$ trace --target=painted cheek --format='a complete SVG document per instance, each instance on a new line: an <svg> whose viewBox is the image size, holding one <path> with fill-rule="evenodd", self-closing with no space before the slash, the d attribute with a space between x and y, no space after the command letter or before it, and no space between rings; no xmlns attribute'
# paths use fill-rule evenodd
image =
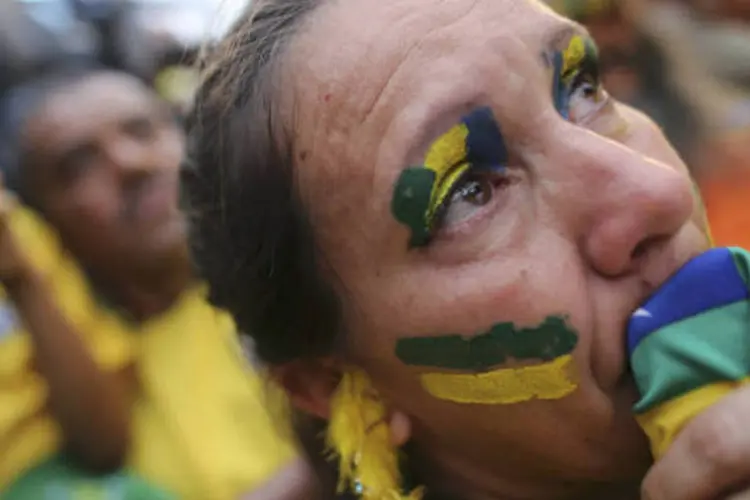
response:
<svg viewBox="0 0 750 500"><path fill-rule="evenodd" d="M406 338L399 340L396 346L396 356L407 365L432 369L420 376L425 389L437 398L460 403L491 404L509 404L538 399L559 399L573 393L577 386L572 353L578 343L578 336L563 316L551 316L539 325L528 328L518 327L511 323L501 323L494 326L487 332L467 338L458 335ZM510 361L524 363L522 367L497 367Z"/></svg>

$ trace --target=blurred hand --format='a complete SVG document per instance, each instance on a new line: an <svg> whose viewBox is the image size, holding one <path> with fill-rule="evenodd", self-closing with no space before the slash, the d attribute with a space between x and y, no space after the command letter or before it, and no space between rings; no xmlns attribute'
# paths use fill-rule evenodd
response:
<svg viewBox="0 0 750 500"><path fill-rule="evenodd" d="M644 481L642 491L644 500L750 500L750 425L750 386L735 392L699 416L685 428L662 459L654 465Z"/></svg>
<svg viewBox="0 0 750 500"><path fill-rule="evenodd" d="M0 282L7 288L12 288L30 274L31 269L28 261L19 247L10 227L9 221L10 215L18 203L13 195L2 188L2 179L0 179Z"/></svg>

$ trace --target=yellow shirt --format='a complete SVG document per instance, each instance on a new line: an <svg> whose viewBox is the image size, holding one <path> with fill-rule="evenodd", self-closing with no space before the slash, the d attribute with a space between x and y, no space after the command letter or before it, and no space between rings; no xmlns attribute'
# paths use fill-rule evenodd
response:
<svg viewBox="0 0 750 500"><path fill-rule="evenodd" d="M31 339L23 329L15 310L0 289L0 491L26 470L57 452L60 444L59 428L46 409L46 383L33 369L33 348ZM97 307L85 280L72 259L63 252L53 232L29 210L19 207L9 215L9 227L39 273L45 277L58 306L71 323L76 326L99 365L109 371L119 370L132 362L131 341L120 327L121 322L107 310Z"/></svg>
<svg viewBox="0 0 750 500"><path fill-rule="evenodd" d="M171 310L143 324L128 323L98 302L73 260L63 252L51 230L31 212L19 207L11 216L10 223L15 236L52 288L52 294L65 316L77 327L98 363L107 371L117 371L134 362L140 378L132 415L133 439L129 466L149 482L173 491L184 499L231 500L259 485L294 456L293 447L280 437L266 409L262 381L243 359L231 317L207 304L199 288L187 291ZM60 443L60 431L45 408L46 387L42 378L34 372L32 346L28 335L21 330L9 302L0 300L0 491L24 471L56 454Z"/></svg>
<svg viewBox="0 0 750 500"><path fill-rule="evenodd" d="M180 494L180 498L200 500L234 500L258 486L294 456L293 448L280 437L269 414L262 381L244 360L231 317L211 307L205 300L201 289L187 291L172 310L144 325L138 340L138 367L143 392L134 410L134 445L130 464L133 469L148 481L168 488Z"/></svg>

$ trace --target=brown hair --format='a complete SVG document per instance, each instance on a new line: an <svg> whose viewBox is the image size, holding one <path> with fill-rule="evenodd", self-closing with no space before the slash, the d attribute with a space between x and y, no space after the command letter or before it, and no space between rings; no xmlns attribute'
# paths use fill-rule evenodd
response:
<svg viewBox="0 0 750 500"><path fill-rule="evenodd" d="M280 68L289 42L312 11L320 4L320 0L262 0L255 2L218 45L212 49L204 61L204 80L198 91L192 114L188 120L191 167L185 170L183 183L191 221L190 243L199 274L210 284L210 301L233 314L241 331L252 336L260 359L271 364L319 356L329 352L340 328L340 309L334 290L321 275L313 234L293 182L293 133L281 119L278 106L282 84Z"/></svg>
<svg viewBox="0 0 750 500"><path fill-rule="evenodd" d="M183 172L183 185L190 225L190 245L198 273L210 286L209 301L232 313L241 332L252 337L256 353L262 362L274 364L327 354L338 336L341 315L335 291L322 275L312 230L294 185L293 133L281 120L278 106L282 84L280 70L289 41L321 0L261 0L254 2L221 42L206 53L202 62L204 76L188 121L188 161ZM325 498L332 496L336 483L336 469L324 459L322 437L325 423L301 414L294 414L294 427L301 446L316 471Z"/></svg>

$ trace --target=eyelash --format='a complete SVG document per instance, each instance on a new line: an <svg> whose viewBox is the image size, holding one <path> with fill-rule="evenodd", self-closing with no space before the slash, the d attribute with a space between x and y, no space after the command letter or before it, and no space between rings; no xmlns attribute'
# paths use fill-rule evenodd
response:
<svg viewBox="0 0 750 500"><path fill-rule="evenodd" d="M435 209L433 218L430 222L430 233L436 234L443 228L446 215L456 194L467 187L469 181L474 181L478 179L486 180L484 176L497 175L495 171L488 168L479 167L472 163L468 157L464 157L449 169L449 172L468 163L469 167L453 184L440 205ZM568 106L570 106L570 101L576 93L587 85L592 87L593 92L583 96L589 99L594 99L603 92L598 61L592 60L586 60L576 70L566 91L568 95ZM606 94L593 112L600 110L609 102L609 96ZM503 183L493 183L493 190L501 187Z"/></svg>
<svg viewBox="0 0 750 500"><path fill-rule="evenodd" d="M464 173L456 180L447 193L441 204L435 209L433 218L430 222L431 227L431 231L433 234L441 228L445 217L445 213L450 206L451 201L456 192L464 183L468 174L475 168L470 164ZM468 157L464 157L453 165L448 171L450 172L460 167L465 164L469 163Z"/></svg>
<svg viewBox="0 0 750 500"><path fill-rule="evenodd" d="M447 193L442 203L436 209L431 224L431 232L433 235L439 232L443 228L446 215L451 206L454 196L463 189L466 189L468 183L479 179L483 180L492 175L501 175L499 172L487 167L478 166L470 162L467 156L454 165L451 169L458 168L462 165L469 164L469 166L466 170L453 184ZM493 182L493 190L497 187Z"/></svg>
<svg viewBox="0 0 750 500"><path fill-rule="evenodd" d="M588 99L596 99L598 95L602 97L601 101L596 103L597 105L594 110L582 117L576 117L576 122L584 121L593 113L595 113L606 106L610 100L608 95L604 91L601 80L598 61L590 60L583 62L579 68L577 69L567 90L568 96L568 114L571 113L572 100L578 91L589 85L593 92L583 96Z"/></svg>

